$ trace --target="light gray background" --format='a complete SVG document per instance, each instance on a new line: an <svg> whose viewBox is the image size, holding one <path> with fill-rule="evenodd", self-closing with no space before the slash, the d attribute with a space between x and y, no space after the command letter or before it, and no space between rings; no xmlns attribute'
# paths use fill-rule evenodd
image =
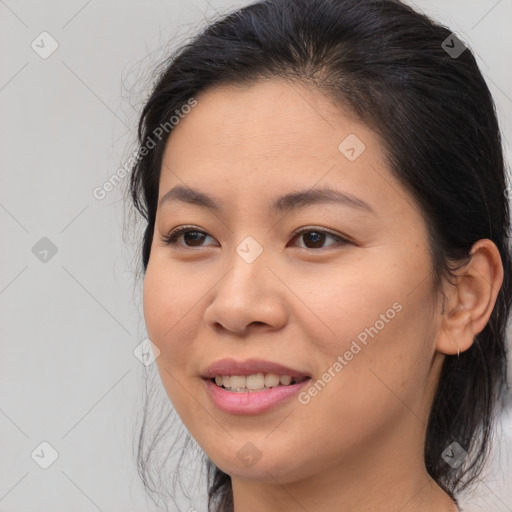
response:
<svg viewBox="0 0 512 512"><path fill-rule="evenodd" d="M133 452L145 369L131 351L146 337L141 306L140 283L134 282L140 225L123 235L124 216L121 185L100 201L91 192L115 173L132 152L137 114L149 90L152 66L163 56L166 45L180 44L208 19L249 2L213 0L149 0L142 2L75 0L65 2L0 0L0 131L1 162L0 216L1 228L0 303L1 346L0 369L0 511L106 512L157 510L146 498L136 473ZM510 65L512 0L417 0L412 4L456 30L473 47L497 104L507 152L510 156L512 125L512 69ZM465 511L512 511L512 486L505 487L512 479L511 453L512 419L510 414L501 417L502 439L493 454L493 463ZM30 455L45 440L60 455L48 469L41 469ZM43 263L31 250L45 236L58 248L56 254ZM44 59L30 45L35 40L40 52L49 50L51 41L40 42L44 30L58 42L58 50ZM196 500L179 499L181 511L193 506L204 511L204 495L198 485ZM41 461L50 451L36 451Z"/></svg>

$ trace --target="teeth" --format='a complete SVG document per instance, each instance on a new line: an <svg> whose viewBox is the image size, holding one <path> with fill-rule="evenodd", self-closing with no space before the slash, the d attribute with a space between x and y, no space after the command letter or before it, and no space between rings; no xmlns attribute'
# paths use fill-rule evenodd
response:
<svg viewBox="0 0 512 512"><path fill-rule="evenodd" d="M264 379L265 387L269 388L270 387L274 387L279 385L280 379L278 375L276 374L268 373L267 375L266 373Z"/></svg>
<svg viewBox="0 0 512 512"><path fill-rule="evenodd" d="M231 376L230 379L230 387L235 389L244 388L246 387L246 377L242 376Z"/></svg>
<svg viewBox="0 0 512 512"><path fill-rule="evenodd" d="M245 386L249 389L260 389L264 387L265 387L264 373L258 373L258 374L247 376L245 380L246 380ZM239 387L245 387L241 385L240 385Z"/></svg>
<svg viewBox="0 0 512 512"><path fill-rule="evenodd" d="M280 383L284 385L288 385L291 383L292 379L290 376L286 375L282 375L281 377L280 375Z"/></svg>
<svg viewBox="0 0 512 512"><path fill-rule="evenodd" d="M287 386L291 384L294 379L288 375L280 375L272 373L259 373L246 376L225 376L217 375L215 378L215 382L218 386L223 387L232 391L244 392L256 390L264 390L281 385ZM299 382L305 379L303 378L296 378L294 382Z"/></svg>

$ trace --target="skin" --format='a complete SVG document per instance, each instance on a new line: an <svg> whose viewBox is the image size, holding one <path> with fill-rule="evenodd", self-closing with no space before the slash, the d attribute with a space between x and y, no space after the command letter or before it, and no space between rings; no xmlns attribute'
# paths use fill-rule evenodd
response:
<svg viewBox="0 0 512 512"><path fill-rule="evenodd" d="M442 292L433 288L425 220L410 195L390 174L378 135L315 89L275 80L239 87L221 85L197 95L198 105L175 127L166 145L159 187L159 200L176 184L204 191L222 202L226 211L220 212L179 201L158 206L151 254L144 281L144 313L149 337L161 351L156 361L166 391L183 423L214 463L232 478L235 512L270 511L456 511L456 505L427 474L422 456L427 418L444 356L468 349L489 319L504 275L497 247L490 240L480 240L472 249L472 261L459 271L457 286L444 286L445 308L441 314ZM210 398L201 376L206 366L227 356L239 360L261 358L304 371L317 381L367 326L372 326L397 302L403 307L321 391L304 405L296 397L257 415L234 415L218 410ZM366 201L375 213L337 204L310 205L275 217L267 212L269 202L282 193L327 185ZM203 238L179 237L176 246L166 245L160 238L179 225L188 225L209 235ZM293 238L293 231L303 226L330 231L350 241L339 245L329 235L316 245L309 233ZM250 235L262 246L263 253L249 265L235 250ZM337 147L350 134L356 134L366 149L352 162ZM250 441L262 456L251 468L237 454Z"/></svg>

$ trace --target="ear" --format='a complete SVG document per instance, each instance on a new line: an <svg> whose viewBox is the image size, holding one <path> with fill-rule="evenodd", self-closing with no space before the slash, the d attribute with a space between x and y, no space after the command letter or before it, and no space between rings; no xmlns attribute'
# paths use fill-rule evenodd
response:
<svg viewBox="0 0 512 512"><path fill-rule="evenodd" d="M499 251L495 244L490 239L481 239L474 244L470 252L470 261L456 272L456 285L448 285L450 288L443 301L441 326L436 345L437 350L446 354L456 354L465 351L473 344L475 336L483 330L489 319L494 308L497 296L503 281L503 267Z"/></svg>

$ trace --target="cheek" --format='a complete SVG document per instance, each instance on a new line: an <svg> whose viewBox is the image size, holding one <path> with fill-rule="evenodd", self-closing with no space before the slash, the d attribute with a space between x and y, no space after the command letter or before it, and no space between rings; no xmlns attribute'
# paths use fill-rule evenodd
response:
<svg viewBox="0 0 512 512"><path fill-rule="evenodd" d="M171 303L173 296L168 280L165 274L159 271L157 265L152 265L151 259L144 278L143 293L143 306L145 322L150 339L157 344L161 351L164 348L162 343L165 333L171 326L169 315L173 308Z"/></svg>
<svg viewBox="0 0 512 512"><path fill-rule="evenodd" d="M144 315L149 334L162 341L172 338L174 333L183 328L188 323L183 321L192 310L200 297L200 290L194 287L194 282L189 271L185 271L170 263L164 251L153 248L144 279L143 294L143 303Z"/></svg>
<svg viewBox="0 0 512 512"><path fill-rule="evenodd" d="M351 410L355 418L362 412L376 418L389 416L384 410L403 408L400 400L413 404L423 397L434 349L436 323L433 319L431 282L428 278L429 261L425 252L396 264L399 254L382 254L371 263L367 261L349 266L350 270L337 272L334 282L332 271L327 275L316 274L314 288L308 280L296 281L301 287L295 290L308 306L308 311L301 324L311 343L311 354L320 381L309 397L304 395L304 401L316 401L321 409L327 407L332 411L339 410L342 418Z"/></svg>
<svg viewBox="0 0 512 512"><path fill-rule="evenodd" d="M334 329L339 334L336 342L330 340L322 345L323 357L323 369L316 382L302 398L302 403L306 402L304 415L315 418L322 418L322 411L330 410L330 418L328 424L321 421L317 428L333 431L326 438L338 432L340 438L357 445L360 440L374 432L384 431L391 425L412 414L418 417L424 417L426 410L425 396L430 372L430 365L434 351L434 329L429 308L425 306L430 299L428 287L416 290L414 294L398 293L393 289L381 287L368 294L360 290L358 295L353 295L351 301L344 301L337 317L332 317ZM319 348L322 340L318 340Z"/></svg>
<svg viewBox="0 0 512 512"><path fill-rule="evenodd" d="M302 329L308 330L308 339L314 343L315 350L331 355L342 354L351 348L352 341L357 340L362 344L376 336L382 338L382 333L387 331L401 313L406 298L403 290L410 286L404 276L394 271L394 264L392 260L387 266L384 256L376 254L371 257L361 258L335 268L331 266L325 266L325 271L320 268L310 277L298 275L289 278L294 284L294 294L301 300L295 301L299 306L294 310L295 321L299 322Z"/></svg>
<svg viewBox="0 0 512 512"><path fill-rule="evenodd" d="M144 279L143 294L143 307L146 326L149 337L160 349L161 357L157 358L157 363L160 369L163 365L174 373L186 359L184 351L189 344L178 341L188 339L195 334L191 330L198 324L189 320L194 312L193 308L197 300L190 288L185 285L183 275L179 275L154 258L148 265Z"/></svg>
<svg viewBox="0 0 512 512"><path fill-rule="evenodd" d="M161 354L155 361L166 393L182 420L188 425L193 425L195 419L204 417L204 410L195 398L198 392L197 386L202 385L197 376L197 360L202 348L198 345L200 338L199 331L204 325L201 312L204 308L202 301L210 286L206 277L191 278L191 270L186 271L170 264L166 256L154 251L151 256L145 275L143 289L143 307L147 331L151 341L157 345Z"/></svg>
<svg viewBox="0 0 512 512"><path fill-rule="evenodd" d="M183 401L184 397L183 390L180 384L185 379L184 364L187 360L184 349L187 345L179 342L179 330L185 323L177 321L184 316L183 307L183 295L178 296L176 292L177 287L176 282L168 272L160 272L158 266L150 260L144 279L143 294L143 308L147 332L150 339L160 349L160 356L155 360L163 386L173 406L179 411L184 409Z"/></svg>

